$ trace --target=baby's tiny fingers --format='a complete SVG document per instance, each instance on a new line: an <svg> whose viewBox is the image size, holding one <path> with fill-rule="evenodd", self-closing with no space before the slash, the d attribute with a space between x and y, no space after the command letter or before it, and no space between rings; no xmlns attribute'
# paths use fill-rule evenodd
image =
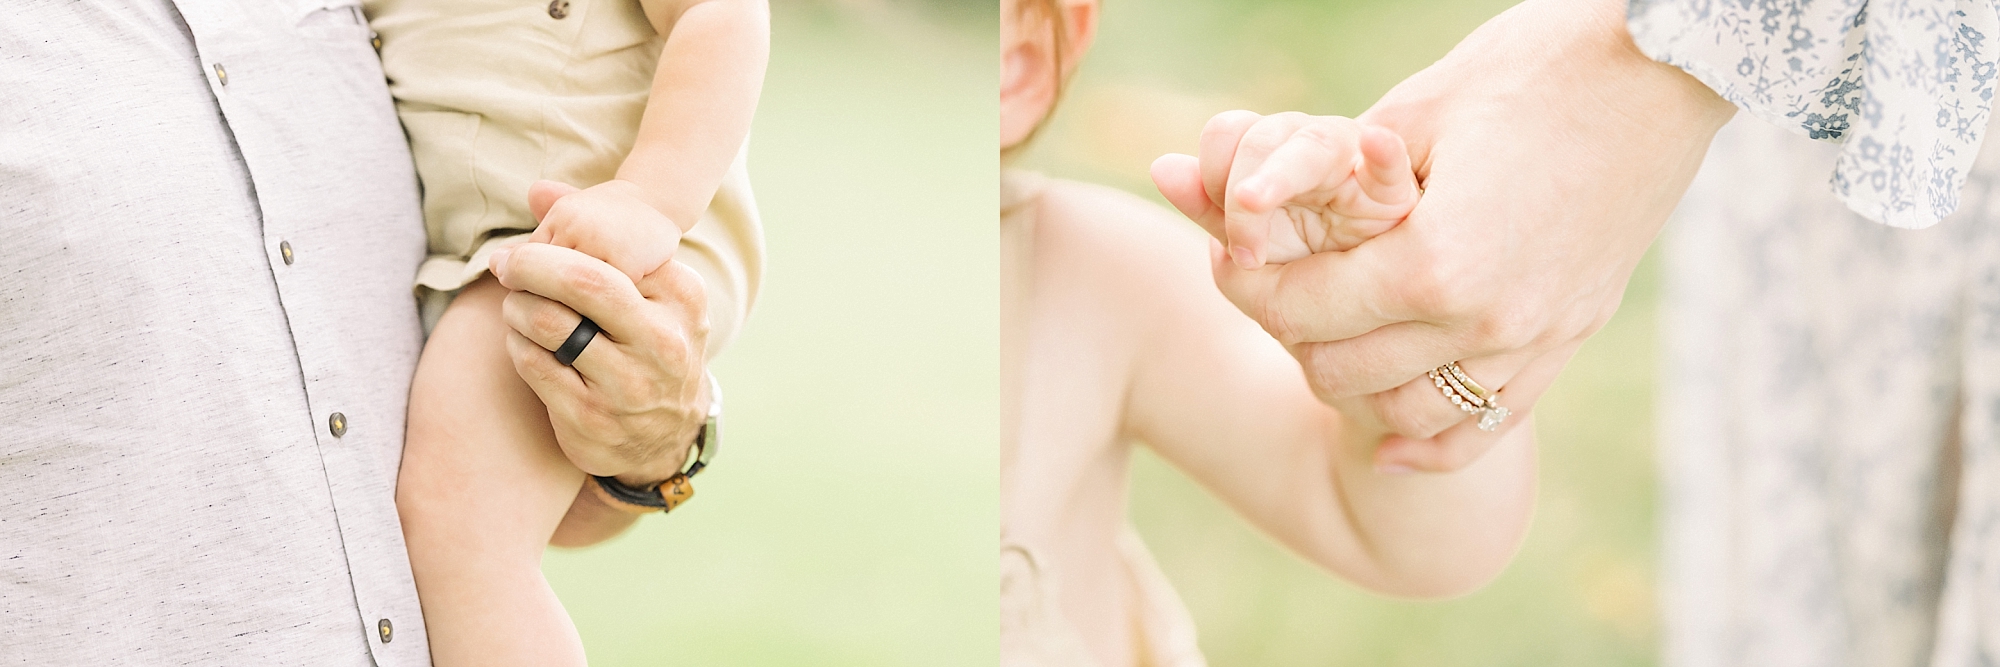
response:
<svg viewBox="0 0 2000 667"><path fill-rule="evenodd" d="M1219 206L1224 202L1227 185L1230 181L1230 174L1235 165L1237 149L1245 134L1265 117L1259 114L1245 110L1234 110L1217 114L1206 123L1200 137L1199 164L1205 193L1213 205Z"/></svg>
<svg viewBox="0 0 2000 667"><path fill-rule="evenodd" d="M549 180L539 180L531 185L527 194L531 213L536 221L540 221L548 214L558 200L567 195L579 192L580 188L561 182Z"/></svg>
<svg viewBox="0 0 2000 667"><path fill-rule="evenodd" d="M635 282L672 259L680 240L680 228L632 192L637 186L615 181L562 197L554 203L536 230L536 237L550 244L574 249L610 264Z"/></svg>
<svg viewBox="0 0 2000 667"><path fill-rule="evenodd" d="M1345 251L1353 249L1364 242L1393 228L1401 222L1399 218L1342 217L1328 234L1328 247L1317 250Z"/></svg>
<svg viewBox="0 0 2000 667"><path fill-rule="evenodd" d="M1243 208L1254 211L1268 211L1305 194L1331 189L1348 179L1360 157L1357 147L1357 123L1346 117L1317 118L1297 128L1271 151L1261 163L1237 185L1241 191L1230 193Z"/></svg>

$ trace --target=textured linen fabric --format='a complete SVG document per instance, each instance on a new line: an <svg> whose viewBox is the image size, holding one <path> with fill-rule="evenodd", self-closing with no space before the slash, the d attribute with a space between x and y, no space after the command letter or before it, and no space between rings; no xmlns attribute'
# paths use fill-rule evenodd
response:
<svg viewBox="0 0 2000 667"><path fill-rule="evenodd" d="M0 331L0 637L0 665L428 665L428 646L393 501L408 389L422 341L409 282L425 252L414 169L361 14L353 5L319 0L135 0L128 2L12 0L0 25ZM344 434L329 428L335 412L344 415Z"/></svg>
<svg viewBox="0 0 2000 667"><path fill-rule="evenodd" d="M1833 162L1832 189L1856 213L1891 226L1917 228L1932 225L1959 206L1959 194L1978 151L1993 101L1996 56L2000 56L2000 2L1986 0L1630 0L1628 26L1637 45L1650 57L1680 67L1750 114L1813 139L1843 144Z"/></svg>
<svg viewBox="0 0 2000 667"><path fill-rule="evenodd" d="M655 32L637 0L568 0L561 19L550 12L549 3L512 0L367 0L364 11L382 40L381 59L417 164L430 252L415 281L428 290L455 291L481 276L493 251L524 241L537 224L527 207L527 189L537 179L551 179L584 188L610 180L634 143L664 41ZM713 357L735 335L746 318L760 279L763 253L760 226L743 157L739 154L700 221L685 235L674 257L704 277L711 330L708 349Z"/></svg>
<svg viewBox="0 0 2000 667"><path fill-rule="evenodd" d="M1921 231L1887 228L1853 213L1827 193L1817 177L1838 146L1801 141L1782 130L1745 117L1724 129L1664 239L1668 275L1665 319L1666 365L1659 417L1663 481L1665 664L1675 667L1976 667L2000 664L2000 146L1988 146L1971 167L1964 206L1943 224Z"/></svg>

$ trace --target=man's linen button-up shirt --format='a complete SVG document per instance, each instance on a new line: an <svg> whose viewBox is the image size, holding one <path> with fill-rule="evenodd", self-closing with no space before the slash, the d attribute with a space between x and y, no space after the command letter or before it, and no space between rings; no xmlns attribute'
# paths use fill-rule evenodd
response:
<svg viewBox="0 0 2000 667"><path fill-rule="evenodd" d="M394 504L407 394L422 340L411 284L425 250L416 179L366 24L354 2L338 0L16 0L0 20L0 629L0 664L427 665L428 648Z"/></svg>

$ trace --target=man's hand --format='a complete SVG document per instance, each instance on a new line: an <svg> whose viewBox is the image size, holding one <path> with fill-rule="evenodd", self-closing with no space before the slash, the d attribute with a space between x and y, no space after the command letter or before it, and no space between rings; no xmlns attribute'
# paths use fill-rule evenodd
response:
<svg viewBox="0 0 2000 667"><path fill-rule="evenodd" d="M547 406L559 445L570 460L586 473L615 477L635 487L664 480L680 469L696 434L704 423L710 399L704 379L707 320L703 279L686 265L670 261L679 239L679 229L656 210L620 189L619 180L585 190L545 181L530 189L530 205L542 223L529 242L493 254L490 267L502 285L513 291L503 303L502 316L511 328L508 345L517 371ZM563 366L552 356L586 315L602 329L570 366Z"/></svg>
<svg viewBox="0 0 2000 667"><path fill-rule="evenodd" d="M1216 281L1227 297L1292 351L1320 399L1404 437L1391 437L1376 453L1384 469L1454 470L1474 460L1500 436L1482 432L1425 377L1425 371L1456 360L1479 384L1501 389L1500 403L1516 413L1500 430L1526 422L1525 415L1579 346L1614 314L1631 273L1695 173L1713 133L1731 116L1734 108L1680 70L1648 59L1630 43L1619 0L1531 0L1486 23L1444 59L1398 86L1358 120L1387 128L1405 140L1426 194L1403 223L1349 251L1319 254L1285 265L1246 269L1214 257ZM1257 166L1259 173L1313 170L1326 156L1238 140L1263 152L1237 150L1228 164ZM1287 201L1309 178L1260 197ZM1210 166L1206 147L1200 169L1230 171L1227 165Z"/></svg>

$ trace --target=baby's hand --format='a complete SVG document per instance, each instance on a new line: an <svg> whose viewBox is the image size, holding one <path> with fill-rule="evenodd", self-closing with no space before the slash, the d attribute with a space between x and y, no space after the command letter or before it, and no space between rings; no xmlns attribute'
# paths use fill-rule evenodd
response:
<svg viewBox="0 0 2000 667"><path fill-rule="evenodd" d="M528 240L570 248L604 261L637 283L648 274L666 265L676 253L682 230L644 199L644 192L634 183L615 179L586 189L552 181L538 181L531 186L529 193L530 209L540 223Z"/></svg>
<svg viewBox="0 0 2000 667"><path fill-rule="evenodd" d="M1223 241L1233 262L1245 269L1297 260L1314 253L1346 250L1397 225L1416 205L1420 192L1403 140L1391 131L1342 117L1326 117L1292 113L1263 116L1247 111L1230 111L1212 118L1203 132L1200 158L1170 153L1153 163L1152 174L1161 192L1175 207Z"/></svg>

